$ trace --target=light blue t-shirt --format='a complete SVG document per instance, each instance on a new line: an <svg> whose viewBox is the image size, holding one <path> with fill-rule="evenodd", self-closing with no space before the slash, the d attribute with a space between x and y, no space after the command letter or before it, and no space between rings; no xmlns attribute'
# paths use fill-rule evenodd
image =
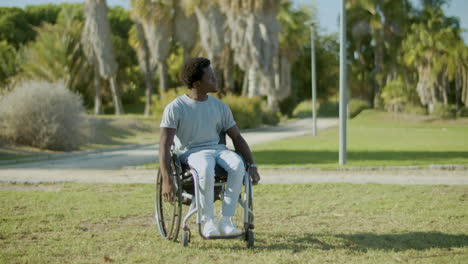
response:
<svg viewBox="0 0 468 264"><path fill-rule="evenodd" d="M176 134L174 139L175 147L174 151L177 155L181 155L187 152L193 152L205 149L215 149L226 148L224 144L219 144L220 140L219 136L221 132L225 132L236 124L229 106L219 99L209 95L206 101L198 101L191 99L187 94L178 97L165 107L160 125L161 128L176 128Z"/></svg>

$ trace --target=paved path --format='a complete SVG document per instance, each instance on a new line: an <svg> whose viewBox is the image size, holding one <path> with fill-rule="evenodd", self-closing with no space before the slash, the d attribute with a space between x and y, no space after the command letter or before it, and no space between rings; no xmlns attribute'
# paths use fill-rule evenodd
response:
<svg viewBox="0 0 468 264"><path fill-rule="evenodd" d="M305 183L335 183L339 182L358 183L400 184L404 185L421 184L467 185L468 185L468 171L464 170L457 171L437 170L400 170L378 171L331 171L282 169L259 169L262 176L261 184L282 184ZM111 170L72 170L56 169L38 173L36 169L7 169L0 171L0 182L9 183L36 183L53 182L57 183L66 182L95 183L154 183L156 172L156 168L151 169L133 169Z"/></svg>
<svg viewBox="0 0 468 264"><path fill-rule="evenodd" d="M61 155L54 155L51 160L46 160L24 163L8 165L0 165L0 171L6 169L23 169L28 168L42 170L60 169L65 170L115 170L158 161L158 155L159 145L155 143L151 144L141 145L129 148L114 150L105 150L100 152L94 153L85 152L69 153ZM310 134L312 130L312 119L300 119L286 124L274 127L268 127L243 131L242 134L248 143L252 145L291 137L295 137ZM319 130L328 128L337 125L338 120L334 118L318 119L318 126ZM228 146L232 148L232 143L228 136ZM0 175L4 174L0 172Z"/></svg>
<svg viewBox="0 0 468 264"><path fill-rule="evenodd" d="M54 159L0 166L0 182L9 183L77 182L90 183L153 183L157 169L135 169L136 165L158 161L158 144L148 144L114 150L105 150L95 153L83 152L54 155ZM371 183L392 184L468 184L468 170L453 171L441 170L401 170L375 171L325 171L306 169L292 169L261 169L262 184L308 183L329 182ZM302 119L275 127L268 127L244 131L241 133L250 145L258 144L276 140L310 134L312 129L312 119ZM318 129L322 130L337 125L338 119L318 119ZM232 144L228 138L228 146Z"/></svg>

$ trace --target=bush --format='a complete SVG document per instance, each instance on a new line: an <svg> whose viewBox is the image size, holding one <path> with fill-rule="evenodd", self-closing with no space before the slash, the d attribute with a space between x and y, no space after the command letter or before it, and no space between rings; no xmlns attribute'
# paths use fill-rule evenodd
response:
<svg viewBox="0 0 468 264"><path fill-rule="evenodd" d="M244 96L226 95L221 99L230 107L238 127L241 129L255 128L260 126L262 124L264 113L262 110L262 99L257 97L253 98L249 98Z"/></svg>
<svg viewBox="0 0 468 264"><path fill-rule="evenodd" d="M327 101L322 103L321 103L318 109L318 115L322 117L335 117L339 116L339 103L337 102Z"/></svg>
<svg viewBox="0 0 468 264"><path fill-rule="evenodd" d="M437 103L434 105L434 109L432 113L430 114L441 118L455 118L456 116L457 110L455 105L449 104Z"/></svg>
<svg viewBox="0 0 468 264"><path fill-rule="evenodd" d="M279 107L282 114L287 116L289 117L293 116L293 112L295 109L297 105L297 103L295 97L296 96L290 96L284 99L279 102Z"/></svg>
<svg viewBox="0 0 468 264"><path fill-rule="evenodd" d="M298 118L302 118L311 117L312 115L312 101L310 100L306 100L301 102L295 107L295 108L292 113L292 116ZM319 105L317 102L317 106Z"/></svg>
<svg viewBox="0 0 468 264"><path fill-rule="evenodd" d="M388 82L386 86L383 89L380 96L383 100L385 108L389 111L394 112L402 112L405 106L410 100L410 92L407 88L405 83L402 78L398 78L398 79Z"/></svg>
<svg viewBox="0 0 468 264"><path fill-rule="evenodd" d="M457 117L468 117L468 108L466 107L461 107L457 112Z"/></svg>
<svg viewBox="0 0 468 264"><path fill-rule="evenodd" d="M427 115L427 110L425 107L418 105L409 103L404 106L404 112L406 113L420 115Z"/></svg>
<svg viewBox="0 0 468 264"><path fill-rule="evenodd" d="M10 92L0 99L0 136L9 141L19 144L26 145L43 149L58 150L73 150L78 148L81 144L86 142L89 130L88 119L80 96L71 92L65 88L64 82L53 83L34 81L30 81L18 85Z"/></svg>
<svg viewBox="0 0 468 264"><path fill-rule="evenodd" d="M243 96L239 96L228 94L221 99L230 107L237 125L241 129L254 128L259 127L262 123L267 124L274 125L279 122L279 118L278 114L269 110L264 106L261 98L250 98ZM153 112L154 116L159 120L161 119L165 106L171 102L176 98L188 92L188 89L184 87L177 87L179 88L169 90L168 92L164 93L161 99L154 99ZM218 97L218 94L212 94L213 96Z"/></svg>
<svg viewBox="0 0 468 264"><path fill-rule="evenodd" d="M280 112L275 112L270 110L265 103L262 106L262 123L268 125L276 125L279 123L281 115Z"/></svg>
<svg viewBox="0 0 468 264"><path fill-rule="evenodd" d="M351 118L353 118L359 114L363 110L371 108L370 104L366 101L361 99L351 99L348 104L349 116Z"/></svg>

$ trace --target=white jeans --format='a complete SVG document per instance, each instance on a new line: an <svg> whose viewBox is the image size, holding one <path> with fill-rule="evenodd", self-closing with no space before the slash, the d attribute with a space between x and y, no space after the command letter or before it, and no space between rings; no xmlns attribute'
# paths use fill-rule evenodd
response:
<svg viewBox="0 0 468 264"><path fill-rule="evenodd" d="M236 153L227 149L217 149L219 150L207 149L181 156L182 161L187 164L197 172L199 179L200 194L201 208L203 213L203 217L202 221L208 218L214 218L214 189L215 165L218 164L227 171L228 175L227 186L225 191L223 204L222 207L222 216L234 216L235 211L237 204L245 173L245 167L242 158Z"/></svg>

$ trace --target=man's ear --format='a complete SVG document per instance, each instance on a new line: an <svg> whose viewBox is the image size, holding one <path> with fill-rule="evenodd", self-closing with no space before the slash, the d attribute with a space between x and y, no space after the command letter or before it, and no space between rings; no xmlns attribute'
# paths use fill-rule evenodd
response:
<svg viewBox="0 0 468 264"><path fill-rule="evenodd" d="M194 83L193 81L192 88L193 89L198 89L199 85L199 81L195 81Z"/></svg>

